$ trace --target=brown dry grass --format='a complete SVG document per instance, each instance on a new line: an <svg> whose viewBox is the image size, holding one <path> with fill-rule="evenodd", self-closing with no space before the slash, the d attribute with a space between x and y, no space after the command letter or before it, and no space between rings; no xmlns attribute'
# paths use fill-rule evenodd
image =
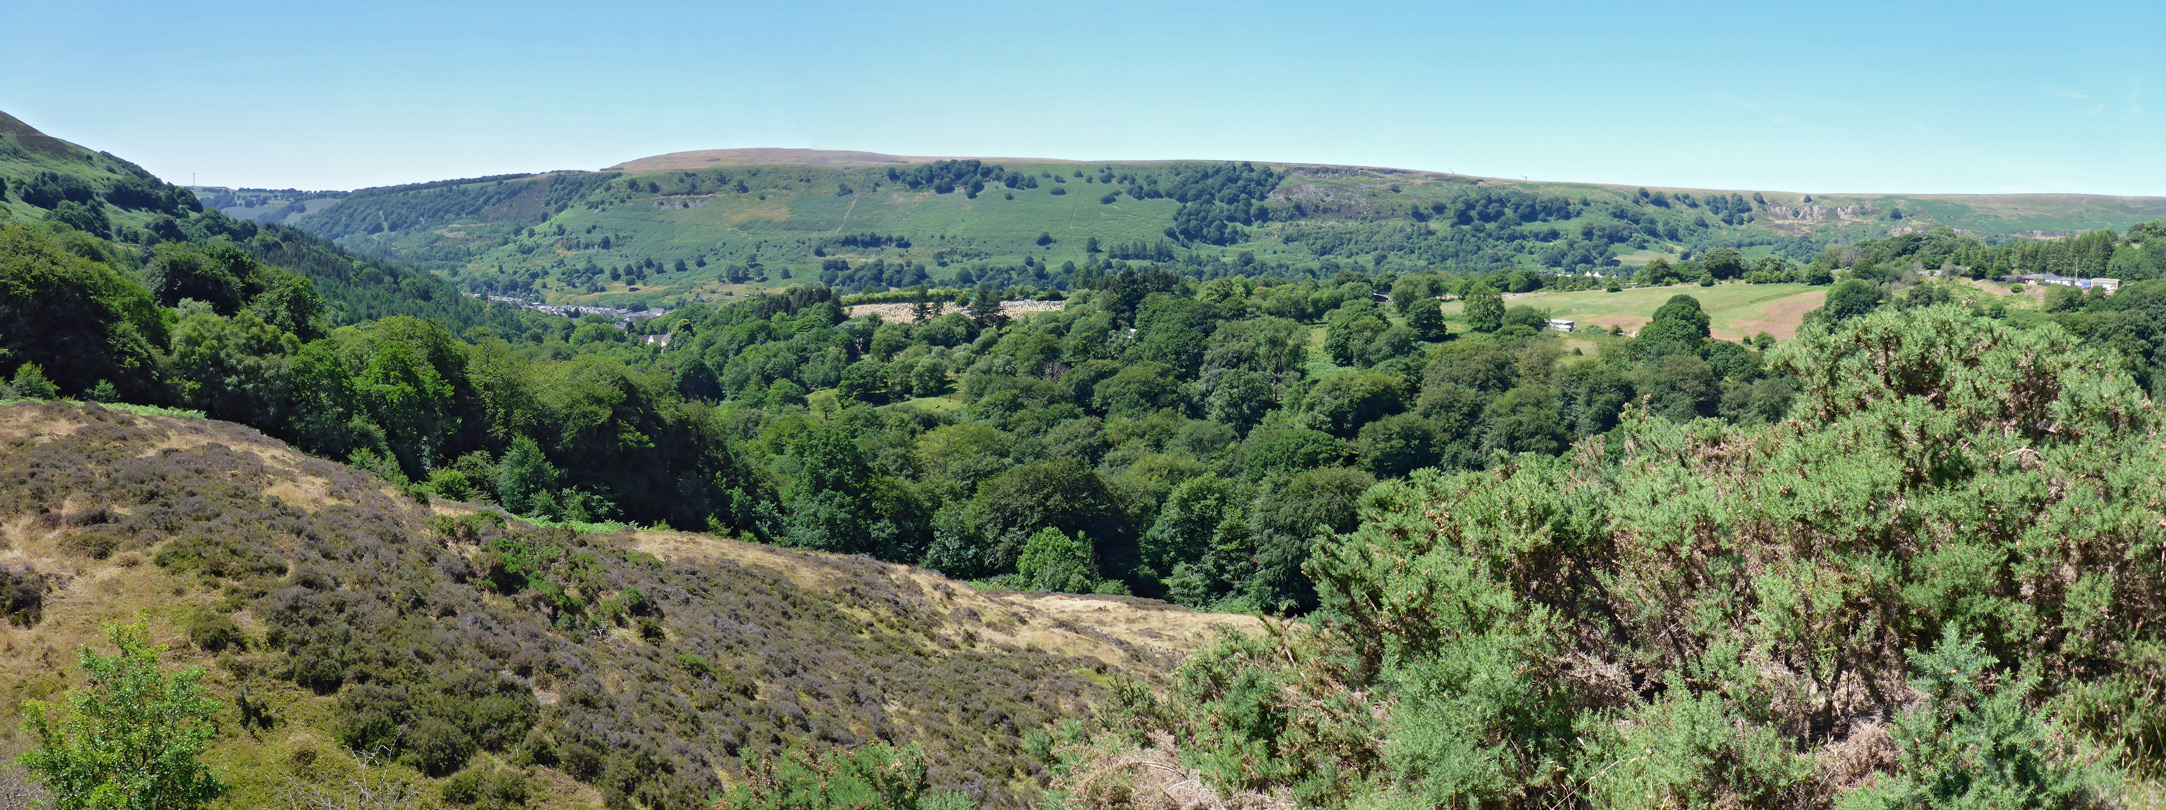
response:
<svg viewBox="0 0 2166 810"><path fill-rule="evenodd" d="M1148 748L1088 748L1070 752L1079 758L1073 769L1056 780L1055 788L1069 793L1072 805L1088 807L1122 807L1137 810L1290 810L1297 805L1288 795L1271 795L1248 791L1236 791L1223 795L1205 783L1200 772L1184 764L1170 737L1162 732L1154 735Z"/></svg>
<svg viewBox="0 0 2166 810"><path fill-rule="evenodd" d="M1735 341L1750 338L1764 331L1781 341L1794 338L1806 314L1823 305L1827 294L1824 290L1817 290L1773 301L1757 307L1758 317L1733 318L1720 326L1711 328L1711 336L1718 340Z"/></svg>
<svg viewBox="0 0 2166 810"><path fill-rule="evenodd" d="M779 548L700 534L640 531L629 536L630 547L666 561L727 561L777 572L802 589L828 591L845 588L869 565L879 567L895 584L916 590L946 609L948 620L935 629L938 636L968 644L974 642L1094 659L1121 670L1154 670L1204 648L1225 629L1260 634L1262 623L1254 616L1206 613L1151 600L1112 596L980 591L920 568L873 562L865 558Z"/></svg>

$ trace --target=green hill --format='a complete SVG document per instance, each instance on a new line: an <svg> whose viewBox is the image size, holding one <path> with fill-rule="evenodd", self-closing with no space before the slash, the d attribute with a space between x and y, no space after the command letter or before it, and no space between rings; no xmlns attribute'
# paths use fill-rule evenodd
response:
<svg viewBox="0 0 2166 810"><path fill-rule="evenodd" d="M0 112L0 217L24 220L62 218L87 231L140 231L161 216L185 217L203 208L190 192L163 182L139 166L105 152L95 152L41 132L4 112Z"/></svg>
<svg viewBox="0 0 2166 810"><path fill-rule="evenodd" d="M1329 276L1344 269L1440 269L1468 274L1515 268L1559 272L1611 272L1662 256L1679 257L1731 246L1752 259L1775 253L1802 262L1831 244L1948 227L1990 238L2057 235L2166 218L2166 199L2062 195L1876 195L1662 189L1503 180L1381 168L1184 161L1091 163L1021 158L949 159L803 150L714 150L648 157L605 170L457 180L355 191L339 199L285 200L293 224L363 252L405 260L444 274L468 289L568 303L669 302L717 298L814 278L850 291L960 282L1059 287L1119 260L1174 265L1193 275Z"/></svg>
<svg viewBox="0 0 2166 810"><path fill-rule="evenodd" d="M270 807L291 787L346 789L355 751L376 751L422 782L431 801L467 772L510 784L533 807L696 807L759 761L794 745L922 744L935 786L965 791L990 807L1023 807L1033 765L1021 736L1101 702L1115 676L1160 683L1178 657L1209 642L1218 627L1253 627L1255 622L1127 598L981 592L918 569L850 557L783 550L698 534L634 531L587 535L511 522L467 504L416 504L369 474L307 456L232 423L57 404L0 406L0 518L5 520L0 671L0 750L19 750L22 699L49 699L81 681L69 665L79 644L102 646L102 624L147 618L154 639L172 644L168 665L202 666L224 705L208 760L236 790L228 807Z"/></svg>
<svg viewBox="0 0 2166 810"><path fill-rule="evenodd" d="M133 270L147 266L161 244L229 241L256 260L309 279L329 326L350 325L398 314L437 319L458 330L484 325L504 333L520 333L543 323L536 314L470 299L441 278L400 263L357 255L309 233L276 224L292 216L271 216L273 200L282 206L306 196L303 207L320 207L337 198L336 193L256 190L204 195L167 183L127 160L52 137L0 111L0 222L57 223L100 239L99 243L75 242L75 250L89 258ZM222 214L220 204L244 214L238 217Z"/></svg>

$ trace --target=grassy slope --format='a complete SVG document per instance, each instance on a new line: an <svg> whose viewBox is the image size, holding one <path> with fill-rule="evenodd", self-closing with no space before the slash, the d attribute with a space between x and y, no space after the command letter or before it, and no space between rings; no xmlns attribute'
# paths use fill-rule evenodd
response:
<svg viewBox="0 0 2166 810"><path fill-rule="evenodd" d="M1725 284L1703 288L1692 283L1652 288L1635 288L1613 293L1597 290L1550 293L1541 292L1507 296L1507 306L1527 305L1547 310L1553 318L1575 320L1579 328L1622 326L1630 333L1651 320L1653 312L1675 295L1689 295L1699 300L1710 316L1712 336L1721 340L1739 340L1765 330L1781 340L1793 337L1805 313L1820 306L1828 288L1793 284ZM1463 302L1453 301L1443 305L1447 316L1457 318Z"/></svg>
<svg viewBox="0 0 2166 810"><path fill-rule="evenodd" d="M645 589L663 604L661 639L621 629L597 635L556 633L528 602L488 594L441 622L486 627L485 644L564 646L556 656L597 673L621 711L639 713L724 767L724 781L744 761L721 751L717 734L739 734L743 759L756 757L782 740L884 735L926 745L940 782L976 785L1000 806L1018 806L1025 779L1006 768L1018 756L1020 732L1097 700L1118 672L1153 680L1224 627L1253 628L1251 618L1201 614L1135 598L977 592L924 571L851 557L790 551L695 534L638 532L588 538L598 556L653 554ZM0 407L0 562L56 577L40 620L27 627L0 624L0 753L20 748L20 700L54 698L81 681L71 667L76 646L102 643L101 625L147 616L155 638L173 645L168 664L206 667L210 687L225 702L210 759L237 788L231 806L264 806L288 780L332 781L352 767L334 739L335 701L283 680L280 653L264 646L267 601L249 601L245 593L284 587L279 581L225 581L152 563L172 537L210 528L246 537L244 512L291 512L404 529L388 542L425 544L402 552L472 556L477 550L429 534L431 517L474 511L456 503L424 507L394 495L379 480L304 455L240 426L208 420L129 414L87 406L18 404ZM652 664L686 652L706 654L759 700L712 709L714 685L678 684L679 672ZM202 612L228 614L252 641L245 650L211 653L190 645L185 623ZM596 807L599 795L554 769L530 765L525 774L546 807ZM344 584L366 582L322 539L285 536L273 548L300 566L310 547L331 557L317 570ZM243 688L272 707L274 727L244 732L231 697ZM123 491L147 486L185 489L196 512L225 498L209 515L177 518L178 497L135 502ZM580 688L568 675L552 680L538 674L530 685L545 707ZM85 554L79 538L94 531L119 540L104 560ZM131 528L160 514L183 524L146 534ZM710 710L693 725L682 725L687 701Z"/></svg>
<svg viewBox="0 0 2166 810"><path fill-rule="evenodd" d="M0 111L0 177L5 179L8 187L4 200L0 200L0 220L31 221L43 219L47 211L23 201L20 189L23 183L42 172L52 172L81 178L102 189L121 177L136 174L135 167L121 160L42 133L18 119ZM128 210L104 204L108 219L115 226L141 227L156 217L154 213Z"/></svg>
<svg viewBox="0 0 2166 810"><path fill-rule="evenodd" d="M633 160L631 178L658 182L663 193L594 197L551 216L469 216L428 228L341 239L349 247L411 258L436 269L538 268L561 257L576 264L591 258L606 267L651 258L667 263L706 257L710 266L653 280L636 292L620 282L597 294L552 287L553 301L600 303L747 292L764 285L730 285L720 279L727 264L757 260L769 270L767 287L785 284L783 270L801 279L819 265L811 249L824 237L869 231L910 237L914 246L828 254L856 261L910 259L932 267L939 258L1009 267L1032 255L1057 267L1063 261L1085 262L1084 239L1095 236L1104 244L1160 240L1177 206L1168 200L1099 202L1109 187L1072 176L1079 169L1092 176L1102 166L1140 175L1162 170L1166 163L1062 163L1017 159L992 162L1039 178L1039 188L1009 191L994 183L974 201L961 193L933 194L884 183L885 166L806 163L746 167L739 155L711 164ZM1849 240L1944 226L1997 236L2118 228L2166 216L2166 198L2124 198L2063 195L1813 195L1768 191L1751 224L1715 228L1739 238L1787 238L1802 235ZM1407 212L1479 186L1583 197L1598 203L1632 200L1637 188L1583 184L1509 181L1403 170L1291 165L1277 166L1287 175L1269 202L1276 209L1297 201L1318 214L1301 221L1301 227L1332 229L1382 221L1414 225ZM674 195L667 189L680 170L639 172L640 166L681 165L761 170L793 180L744 194ZM615 233L632 237L630 246L607 251L534 250L511 236L517 226L562 224L572 233ZM1250 243L1210 250L1230 255L1239 250L1294 263L1313 259L1307 248L1281 240L1285 226L1274 224L1252 230ZM1654 216L1689 221L1706 211L1679 206L1645 209ZM1629 256L1632 265L1679 249L1673 244ZM1551 223L1565 234L1577 233L1578 221ZM1042 231L1059 241L1043 248L1032 243ZM954 270L935 268L934 280L946 280ZM1750 259L1768 252L1763 247L1745 250ZM1721 192L1698 190L1702 199ZM844 184L856 193L837 195Z"/></svg>

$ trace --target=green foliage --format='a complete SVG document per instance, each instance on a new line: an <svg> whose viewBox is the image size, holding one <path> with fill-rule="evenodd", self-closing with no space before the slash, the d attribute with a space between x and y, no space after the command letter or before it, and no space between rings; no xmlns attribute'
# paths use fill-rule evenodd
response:
<svg viewBox="0 0 2166 810"><path fill-rule="evenodd" d="M1466 290L1463 295L1465 302L1463 313L1469 329L1476 332L1494 332L1504 325L1505 309L1501 294L1484 284L1478 284Z"/></svg>
<svg viewBox="0 0 2166 810"><path fill-rule="evenodd" d="M1016 574L1031 589L1080 593L1089 592L1099 577L1092 544L1087 538L1079 534L1072 537L1056 529L1046 528L1033 535L1024 544L1016 560Z"/></svg>
<svg viewBox="0 0 2166 810"><path fill-rule="evenodd" d="M914 748L898 749L883 743L850 750L810 753L792 749L782 760L763 758L747 777L745 783L725 794L716 806L725 810L960 810L969 810L975 805L959 793L930 790L920 752Z"/></svg>
<svg viewBox="0 0 2166 810"><path fill-rule="evenodd" d="M550 463L536 441L522 437L513 442L503 459L496 485L498 501L507 509L517 514L531 514L536 510L538 497L554 490L560 476L558 469Z"/></svg>
<svg viewBox="0 0 2166 810"><path fill-rule="evenodd" d="M1868 314L1886 299L1886 293L1877 285L1865 280L1852 278L1835 285L1830 291L1823 308L1815 312L1830 321L1842 321Z"/></svg>
<svg viewBox="0 0 2166 810"><path fill-rule="evenodd" d="M99 380L119 381L135 394L147 393L141 383L150 380L157 349L165 344L166 328L148 294L107 264L73 255L56 242L19 225L0 225L0 351L0 362L36 362L63 393L84 390Z"/></svg>
<svg viewBox="0 0 2166 810"><path fill-rule="evenodd" d="M13 378L7 383L14 396L31 399L52 399L58 395L58 389L46 375L38 364L26 362L16 368Z"/></svg>
<svg viewBox="0 0 2166 810"><path fill-rule="evenodd" d="M158 666L164 647L151 645L144 625L108 627L108 642L118 649L110 658L85 647L79 651L79 667L90 677L91 685L72 694L65 714L42 702L28 703L26 731L36 739L36 747L22 755L19 762L47 786L60 810L96 810L128 808L183 810L205 806L225 793L226 787L198 758L214 731L209 720L219 705L198 685L203 672L193 669L168 676Z"/></svg>
<svg viewBox="0 0 2166 810"><path fill-rule="evenodd" d="M2156 767L2156 691L2119 674L2155 668L2160 630L2141 618L2161 609L2157 490L2166 477L2154 408L2112 358L2053 325L2022 329L1942 304L1811 325L1777 349L1773 368L1799 383L1791 420L1753 427L1629 414L1605 439L1563 456L1519 455L1480 473L1419 472L1372 488L1272 487L1249 506L1252 531L1331 511L1321 492L1350 491L1360 519L1322 525L1304 569L1315 590L1309 629L1229 642L1189 663L1167 699L1132 708L1101 739L1139 740L1164 731L1218 789L1289 793L1317 806L1698 807L2083 806L2105 800L2114 776L2084 751L2133 742L2112 766ZM1733 362L1710 351L1663 356L1662 364ZM1872 742L1881 717L1899 717L1891 742ZM2110 565L2069 567L2069 559L2114 560Z"/></svg>
<svg viewBox="0 0 2166 810"><path fill-rule="evenodd" d="M2041 689L2036 675L2015 676L1989 670L1995 662L1977 637L1963 638L1951 623L1933 649L1908 653L1917 678L1911 686L1928 697L1922 707L1905 713L1896 723L1895 735L1901 750L1901 777L1845 797L1844 808L1896 808L1925 806L1954 808L2070 807L2083 805L2109 774L2079 760L2063 734L2025 703L2025 697Z"/></svg>
<svg viewBox="0 0 2166 810"><path fill-rule="evenodd" d="M1431 342L1438 342L1447 339L1450 334L1441 310L1441 303L1430 297L1411 302L1405 309L1406 325L1413 330L1418 339Z"/></svg>

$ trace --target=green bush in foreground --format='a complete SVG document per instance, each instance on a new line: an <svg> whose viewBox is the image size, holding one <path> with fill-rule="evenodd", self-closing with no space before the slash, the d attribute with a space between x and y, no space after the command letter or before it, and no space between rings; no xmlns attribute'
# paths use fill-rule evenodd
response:
<svg viewBox="0 0 2166 810"><path fill-rule="evenodd" d="M1304 567L1319 601L1307 630L1228 640L1186 664L1170 696L1131 696L1103 723L1104 738L1142 749L1168 738L1214 789L1323 807L1676 808L2080 807L2112 801L2116 774L2160 772L2159 615L2166 612L2166 456L2157 409L2116 362L2053 325L2028 330L1941 305L1810 325L1775 358L1802 386L1788 419L1766 426L1671 422L1640 412L1560 458L1524 454L1479 474L1420 471L1362 494L1359 526L1320 543Z"/></svg>
<svg viewBox="0 0 2166 810"><path fill-rule="evenodd" d="M976 805L960 793L929 790L923 758L915 746L899 749L880 743L852 750L833 750L815 755L793 750L781 760L764 759L747 775L745 783L726 794L717 806L718 810L857 810L875 808L882 810L972 810Z"/></svg>
<svg viewBox="0 0 2166 810"><path fill-rule="evenodd" d="M58 810L186 810L203 806L222 795L227 787L197 758L214 732L209 719L219 706L198 684L203 672L197 668L167 676L157 666L164 646L151 646L144 625L110 626L107 636L118 652L107 658L85 646L80 652L80 666L92 683L71 695L67 715L55 718L53 706L38 701L27 704L27 729L38 745L19 759L22 765L51 789Z"/></svg>

